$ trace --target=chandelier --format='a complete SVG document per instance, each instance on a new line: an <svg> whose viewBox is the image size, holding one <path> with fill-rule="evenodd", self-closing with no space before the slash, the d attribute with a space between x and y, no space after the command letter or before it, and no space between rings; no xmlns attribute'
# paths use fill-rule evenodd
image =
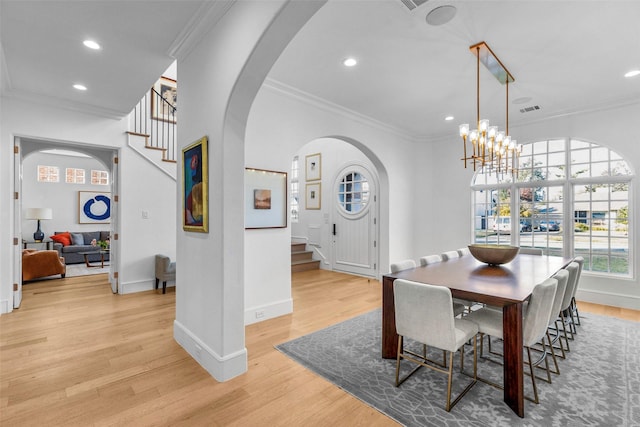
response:
<svg viewBox="0 0 640 427"><path fill-rule="evenodd" d="M476 129L470 129L469 124L459 124L459 133L463 140L463 158L465 169L468 163L472 163L475 172L478 165L486 173L494 173L501 174L508 173L517 174L520 154L522 148L509 134L509 117L508 112L509 108L509 83L515 82L514 78L485 42L481 42L469 47L470 51L477 57L476 69L477 125ZM491 126L488 119L480 119L480 65L481 61L500 83L506 85L506 125L504 131L500 131L497 126Z"/></svg>

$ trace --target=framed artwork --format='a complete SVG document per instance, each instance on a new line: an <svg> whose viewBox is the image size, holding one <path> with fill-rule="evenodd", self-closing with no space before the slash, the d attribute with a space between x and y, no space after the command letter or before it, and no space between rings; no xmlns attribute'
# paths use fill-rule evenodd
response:
<svg viewBox="0 0 640 427"><path fill-rule="evenodd" d="M305 206L307 210L317 210L321 209L321 183L316 183L306 184Z"/></svg>
<svg viewBox="0 0 640 427"><path fill-rule="evenodd" d="M161 101L155 93L151 92L151 103L150 101L151 115L152 119L167 122L176 123L177 119L176 113L177 103L177 82L174 80L166 77L162 77L154 84L153 88L159 95L161 97L167 101L166 103Z"/></svg>
<svg viewBox="0 0 640 427"><path fill-rule="evenodd" d="M287 173L275 171L251 168L245 168L245 229L276 228L287 228L287 209L288 203L287 192Z"/></svg>
<svg viewBox="0 0 640 427"><path fill-rule="evenodd" d="M306 155L305 170L306 181L313 181L321 179L321 153L315 153L317 154Z"/></svg>
<svg viewBox="0 0 640 427"><path fill-rule="evenodd" d="M106 224L110 223L110 214L111 192L78 191L78 222L81 224Z"/></svg>
<svg viewBox="0 0 640 427"><path fill-rule="evenodd" d="M201 232L208 233L208 138L205 136L182 150L183 190L183 229L186 231Z"/></svg>

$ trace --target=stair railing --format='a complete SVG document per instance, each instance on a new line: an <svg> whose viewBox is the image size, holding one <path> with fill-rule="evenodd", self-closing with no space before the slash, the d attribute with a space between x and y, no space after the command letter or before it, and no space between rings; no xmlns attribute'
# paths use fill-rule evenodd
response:
<svg viewBox="0 0 640 427"><path fill-rule="evenodd" d="M163 160L171 162L176 162L177 156L176 152L177 148L177 123L176 107L153 88L139 101L132 113L133 125L133 132L137 134L148 136L146 147L164 150Z"/></svg>

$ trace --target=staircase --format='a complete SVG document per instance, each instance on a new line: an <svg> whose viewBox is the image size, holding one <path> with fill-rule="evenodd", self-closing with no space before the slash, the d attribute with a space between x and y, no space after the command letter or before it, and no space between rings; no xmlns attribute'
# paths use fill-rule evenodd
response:
<svg viewBox="0 0 640 427"><path fill-rule="evenodd" d="M152 87L149 92L141 99L129 116L129 146L175 179L176 178L177 142L176 108L156 91Z"/></svg>
<svg viewBox="0 0 640 427"><path fill-rule="evenodd" d="M291 242L291 272L298 272L310 270L319 269L320 261L312 259L313 255L313 251L306 250L306 243L297 243Z"/></svg>

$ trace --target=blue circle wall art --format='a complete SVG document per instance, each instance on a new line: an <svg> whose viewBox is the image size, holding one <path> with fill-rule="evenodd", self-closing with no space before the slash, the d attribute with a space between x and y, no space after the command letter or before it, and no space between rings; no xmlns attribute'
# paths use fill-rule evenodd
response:
<svg viewBox="0 0 640 427"><path fill-rule="evenodd" d="M88 192L82 190L79 194L79 223L109 223L110 215L110 203L111 205L110 193Z"/></svg>

